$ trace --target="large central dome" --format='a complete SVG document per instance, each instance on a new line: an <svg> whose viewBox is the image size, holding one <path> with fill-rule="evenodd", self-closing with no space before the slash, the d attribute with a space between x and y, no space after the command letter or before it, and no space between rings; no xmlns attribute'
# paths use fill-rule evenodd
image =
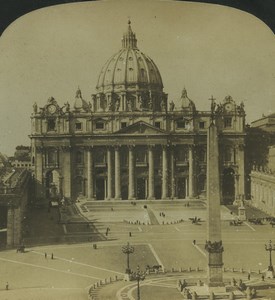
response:
<svg viewBox="0 0 275 300"><path fill-rule="evenodd" d="M162 91L163 87L161 76L159 71L152 59L140 51L137 47L137 42L136 37L131 28L131 23L129 20L128 25L128 30L124 35L122 41L122 49L110 58L103 67L99 76L97 87L97 92L115 91L128 88L147 89Z"/></svg>
<svg viewBox="0 0 275 300"><path fill-rule="evenodd" d="M131 28L131 22L129 21L127 30L122 39L122 49L108 60L101 70L96 87L96 95L92 95L96 111L166 111L167 107L167 95L163 93L163 86L161 76L159 71L153 60L143 53L137 47L137 39Z"/></svg>

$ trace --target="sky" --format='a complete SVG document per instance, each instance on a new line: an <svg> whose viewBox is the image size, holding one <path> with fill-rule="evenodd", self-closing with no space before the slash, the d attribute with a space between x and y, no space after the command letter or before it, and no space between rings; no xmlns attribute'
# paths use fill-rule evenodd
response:
<svg viewBox="0 0 275 300"><path fill-rule="evenodd" d="M80 86L83 98L89 101L95 90L99 74L106 61L121 48L121 38L127 27L128 18L132 19L132 29L136 34L139 49L154 60L160 71L164 86L164 92L168 94L168 101L178 102L183 88L187 89L188 95L194 102L198 110L209 110L210 103L209 98L213 95L217 102L222 102L226 95L231 95L237 103L244 101L248 123L265 115L275 112L275 41L273 32L259 19L243 11L219 5L187 2L165 1L138 1L134 0L122 1L108 1L86 2L57 5L37 10L20 17L7 28L0 38L0 152L12 156L17 145L30 145L30 117L34 101L41 107L45 105L48 98L53 96L61 106L68 101L73 105L76 89Z"/></svg>

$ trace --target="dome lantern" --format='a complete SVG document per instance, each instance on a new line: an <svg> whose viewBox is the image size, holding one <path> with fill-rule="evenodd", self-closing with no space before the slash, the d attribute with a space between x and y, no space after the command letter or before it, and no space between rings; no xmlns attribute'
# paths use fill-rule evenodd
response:
<svg viewBox="0 0 275 300"><path fill-rule="evenodd" d="M122 42L122 47L125 48L133 48L131 49L137 48L137 41L136 37L131 28L131 22L129 19L128 24L128 28L127 32L123 35Z"/></svg>

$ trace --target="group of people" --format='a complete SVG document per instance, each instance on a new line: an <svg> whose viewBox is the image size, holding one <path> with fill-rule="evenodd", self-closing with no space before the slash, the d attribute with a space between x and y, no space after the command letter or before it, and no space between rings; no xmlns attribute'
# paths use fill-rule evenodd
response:
<svg viewBox="0 0 275 300"><path fill-rule="evenodd" d="M46 252L45 252L44 256L46 260L48 257L48 256ZM51 258L53 261L54 257L53 253L51 253L51 254Z"/></svg>

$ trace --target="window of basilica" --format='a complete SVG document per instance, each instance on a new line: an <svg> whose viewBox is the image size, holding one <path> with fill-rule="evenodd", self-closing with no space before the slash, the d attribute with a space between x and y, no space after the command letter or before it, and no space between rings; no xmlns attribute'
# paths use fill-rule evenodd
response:
<svg viewBox="0 0 275 300"><path fill-rule="evenodd" d="M82 129L82 123L80 122L76 122L75 125L75 130L77 131L81 131Z"/></svg>
<svg viewBox="0 0 275 300"><path fill-rule="evenodd" d="M76 164L83 164L84 160L83 152L79 151L76 152L75 160Z"/></svg>
<svg viewBox="0 0 275 300"><path fill-rule="evenodd" d="M95 126L97 130L103 130L105 126L104 122L100 121L96 122Z"/></svg>
<svg viewBox="0 0 275 300"><path fill-rule="evenodd" d="M49 119L47 125L47 131L55 131L56 129L56 123L55 119Z"/></svg>
<svg viewBox="0 0 275 300"><path fill-rule="evenodd" d="M232 126L232 118L231 117L227 117L225 118L224 119L224 128L231 128Z"/></svg>

